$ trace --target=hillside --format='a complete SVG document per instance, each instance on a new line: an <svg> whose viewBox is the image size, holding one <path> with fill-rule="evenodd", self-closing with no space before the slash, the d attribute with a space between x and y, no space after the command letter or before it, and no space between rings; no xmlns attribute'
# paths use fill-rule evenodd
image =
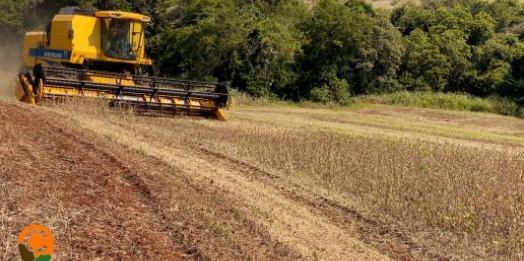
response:
<svg viewBox="0 0 524 261"><path fill-rule="evenodd" d="M1 260L14 260L18 257L15 242L18 229L30 222L40 222L52 228L57 240L54 260L88 259L149 260L153 259L190 260L490 260L498 259L518 260L523 251L518 242L523 228L519 224L524 221L519 210L522 203L521 155L524 121L488 114L455 112L388 106L360 106L337 110L257 105L241 106L229 123L203 119L137 117L125 112L109 112L96 104L85 102L46 107L35 107L11 101L1 101L0 106L0 172L2 176L1 213L3 229L0 235L1 248L7 248Z"/></svg>

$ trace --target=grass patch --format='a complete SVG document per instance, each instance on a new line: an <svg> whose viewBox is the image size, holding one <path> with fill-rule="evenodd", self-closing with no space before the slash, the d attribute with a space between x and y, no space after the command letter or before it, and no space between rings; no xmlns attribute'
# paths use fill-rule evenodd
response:
<svg viewBox="0 0 524 261"><path fill-rule="evenodd" d="M355 109L364 108L374 104L401 106L421 108L439 109L455 111L483 112L522 118L524 117L524 110L511 100L494 96L486 98L475 97L468 94L425 92L398 92L390 94L356 96L351 98L351 104L346 106L342 106L335 103L324 104L307 101L296 102L265 98L256 98L233 89L232 94L235 99L236 105L241 108L260 107L295 107L302 108L342 110Z"/></svg>
<svg viewBox="0 0 524 261"><path fill-rule="evenodd" d="M353 98L353 102L358 103L386 104L391 105L406 106L413 107L452 110L494 113L509 116L515 116L520 117L524 116L523 111L513 102L507 99L496 97L482 98L476 97L466 94L444 93L425 92L398 92L390 94L358 96Z"/></svg>

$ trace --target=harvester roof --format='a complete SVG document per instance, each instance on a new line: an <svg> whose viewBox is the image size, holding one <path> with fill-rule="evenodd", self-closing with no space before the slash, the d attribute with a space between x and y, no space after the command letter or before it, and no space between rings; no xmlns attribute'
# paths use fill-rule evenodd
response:
<svg viewBox="0 0 524 261"><path fill-rule="evenodd" d="M129 12L117 11L97 11L95 14L96 17L105 18L111 18L126 19L143 22L150 22L150 18L147 16L139 14Z"/></svg>
<svg viewBox="0 0 524 261"><path fill-rule="evenodd" d="M150 17L143 15L135 13L122 11L118 10L103 10L85 9L74 6L69 6L61 8L59 14L62 15L84 15L97 17L102 18L108 18L127 19L142 22L149 22L151 21Z"/></svg>

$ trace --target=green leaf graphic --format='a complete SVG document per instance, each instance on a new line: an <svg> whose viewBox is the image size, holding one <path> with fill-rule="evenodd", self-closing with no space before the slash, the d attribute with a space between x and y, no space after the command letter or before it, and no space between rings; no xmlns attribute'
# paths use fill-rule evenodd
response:
<svg viewBox="0 0 524 261"><path fill-rule="evenodd" d="M50 261L51 259L51 255L43 255L41 256L40 256L33 261Z"/></svg>

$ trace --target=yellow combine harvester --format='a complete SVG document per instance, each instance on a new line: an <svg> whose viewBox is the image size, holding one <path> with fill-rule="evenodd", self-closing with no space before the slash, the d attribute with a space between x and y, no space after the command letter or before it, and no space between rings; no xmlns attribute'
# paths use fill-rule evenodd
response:
<svg viewBox="0 0 524 261"><path fill-rule="evenodd" d="M16 79L17 83L15 96L21 101L37 105L41 99L64 97L99 97L107 99L112 106L119 105L131 106L138 112L158 112L176 115L211 116L224 121L229 118L225 110L233 109L233 100L224 84L218 83L161 78L156 77L152 60L145 57L144 36L144 25L150 22L150 18L140 14L118 11L101 11L82 9L75 7L64 7L49 23L46 31L27 32L24 37L23 54L23 66Z"/></svg>

